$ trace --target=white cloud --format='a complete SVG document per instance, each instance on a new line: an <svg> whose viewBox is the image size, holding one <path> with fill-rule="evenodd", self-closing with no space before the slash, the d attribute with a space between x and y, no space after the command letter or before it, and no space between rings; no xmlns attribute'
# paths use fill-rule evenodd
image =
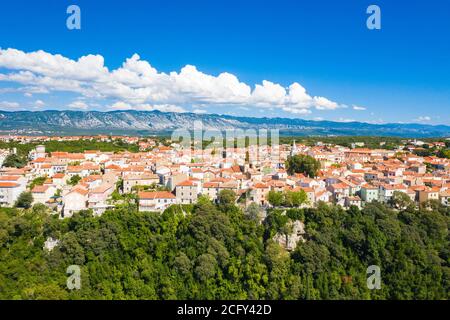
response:
<svg viewBox="0 0 450 320"><path fill-rule="evenodd" d="M8 110L12 110L17 109L20 107L19 103L15 102L4 101L0 101L0 108L6 111Z"/></svg>
<svg viewBox="0 0 450 320"><path fill-rule="evenodd" d="M341 117L336 120L334 121L339 122L352 122L356 121L354 119L344 118Z"/></svg>
<svg viewBox="0 0 450 320"><path fill-rule="evenodd" d="M419 116L418 118L413 121L423 122L426 122L431 121L431 117L429 116Z"/></svg>
<svg viewBox="0 0 450 320"><path fill-rule="evenodd" d="M365 107L353 105L353 107L352 105L353 110L359 111L363 111L367 109Z"/></svg>
<svg viewBox="0 0 450 320"><path fill-rule="evenodd" d="M198 114L203 114L207 113L207 110L201 109L195 109L191 112Z"/></svg>
<svg viewBox="0 0 450 320"><path fill-rule="evenodd" d="M157 110L163 112L173 112L177 113L186 112L186 110L181 107L174 105L165 104L159 105L142 104L138 105L132 105L125 102L119 101L109 106L108 109L113 110L131 110L152 111Z"/></svg>
<svg viewBox="0 0 450 320"><path fill-rule="evenodd" d="M163 73L157 70L136 54L125 60L121 67L111 71L104 65L104 58L100 55L85 55L75 61L58 54L51 54L41 50L28 53L15 49L0 49L0 67L8 71L0 74L0 81L20 83L28 88L27 92L32 93L32 89L49 92L60 91L73 92L90 99L112 99L126 104L132 109L173 110L184 112L183 105L199 105L212 106L235 105L239 107L276 108L295 114L309 114L312 108L322 110L332 110L346 106L320 96L311 96L302 85L295 82L286 88L279 84L266 80L252 87L238 79L235 75L225 72L216 76L203 73L194 66L188 64L178 72ZM69 107L81 109L88 108L83 102L74 102Z"/></svg>
<svg viewBox="0 0 450 320"><path fill-rule="evenodd" d="M36 100L34 103L36 107L41 107L46 105L44 101L40 100Z"/></svg>
<svg viewBox="0 0 450 320"><path fill-rule="evenodd" d="M87 110L89 106L84 102L79 100L78 100L69 104L68 107L72 109L76 109Z"/></svg>
<svg viewBox="0 0 450 320"><path fill-rule="evenodd" d="M333 110L339 108L339 105L335 102L331 101L326 98L322 97L313 97L314 103L317 109L322 110Z"/></svg>
<svg viewBox="0 0 450 320"><path fill-rule="evenodd" d="M312 111L307 109L299 109L291 107L283 107L282 109L287 112L295 114L308 114L312 113Z"/></svg>

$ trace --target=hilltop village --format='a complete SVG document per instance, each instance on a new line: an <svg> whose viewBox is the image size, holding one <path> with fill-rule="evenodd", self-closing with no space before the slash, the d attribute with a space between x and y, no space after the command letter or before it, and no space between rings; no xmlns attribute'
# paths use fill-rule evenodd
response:
<svg viewBox="0 0 450 320"><path fill-rule="evenodd" d="M365 148L362 143L347 147L318 142L313 147L297 143L279 145L279 157L248 157L261 151L257 146L227 150L218 156L215 149L186 152L176 142L164 145L155 140L136 137L121 137L126 143L135 144L139 147L140 152L104 152L96 150L89 150L79 153L57 151L47 152L43 142L56 138L37 137L2 136L1 141L42 142L28 153L27 163L21 168L0 166L0 205L6 207L17 206L18 199L25 193L31 193L32 205L39 203L47 206L62 218L69 218L77 211L91 209L94 215L100 215L110 208L125 201L135 201L139 211L152 211L161 212L173 204L194 204L202 194L216 202L222 190L232 190L237 204L245 207L254 202L263 209L287 205L282 201L278 201L277 195L300 194L301 200L290 205L296 207L315 207L319 202L332 203L345 207L356 206L360 208L373 201L388 203L401 194L417 204L435 199L448 207L450 203L450 160L433 156L420 156L412 152L424 142L411 140L393 150ZM292 172L286 165L287 160L298 155L314 158L321 167L312 174L304 172ZM17 150L1 149L0 154L0 164ZM105 137L66 137L59 140L96 139L109 140ZM427 143L435 148L447 148L444 142Z"/></svg>

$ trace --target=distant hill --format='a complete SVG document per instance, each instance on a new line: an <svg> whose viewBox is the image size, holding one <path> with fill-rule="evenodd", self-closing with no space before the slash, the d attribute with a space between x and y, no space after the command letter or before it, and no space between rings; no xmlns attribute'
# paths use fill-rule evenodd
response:
<svg viewBox="0 0 450 320"><path fill-rule="evenodd" d="M0 133L60 135L77 134L132 134L136 135L159 134L167 134L178 128L186 128L192 130L194 121L202 121L204 128L221 130L232 129L279 129L281 135L296 135L300 136L313 135L327 136L332 135L373 136L422 137L439 137L450 136L450 126L441 125L409 124L390 123L386 124L372 124L360 122L349 122L315 121L302 119L237 117L233 116L212 114L176 113L153 111L136 111L132 110L103 112L95 111L63 111L50 110L46 111L0 111Z"/></svg>

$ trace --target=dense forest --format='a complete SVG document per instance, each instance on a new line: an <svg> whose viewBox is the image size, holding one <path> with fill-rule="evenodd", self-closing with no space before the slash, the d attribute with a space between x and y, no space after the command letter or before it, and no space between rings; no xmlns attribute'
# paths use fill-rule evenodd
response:
<svg viewBox="0 0 450 320"><path fill-rule="evenodd" d="M0 208L0 299L449 299L450 282L449 209L437 203L429 203L418 208L410 206L400 212L379 203L368 204L362 211L355 207L345 210L340 207L320 203L317 208L270 210L263 222L256 206L242 211L224 196L218 205L202 197L196 205L170 207L163 214L137 211L135 203L125 203L107 212L100 217L93 217L89 211L80 212L69 219L61 219L48 213L44 206L39 204L28 209ZM287 223L297 219L305 223L306 241L298 244L295 250L288 252L272 239L277 232L288 232ZM369 265L378 265L381 269L381 290L369 290L366 283L367 277L366 270ZM81 269L81 289L69 290L66 286L68 265L79 265ZM48 236L61 241L52 251L42 248Z"/></svg>

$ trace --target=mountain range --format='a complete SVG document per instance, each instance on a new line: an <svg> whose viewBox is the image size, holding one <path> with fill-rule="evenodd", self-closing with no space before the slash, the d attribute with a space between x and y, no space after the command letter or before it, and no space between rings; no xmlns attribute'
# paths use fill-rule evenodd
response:
<svg viewBox="0 0 450 320"><path fill-rule="evenodd" d="M375 124L360 122L345 122L319 121L285 118L272 118L240 117L227 115L209 114L179 113L151 111L122 110L105 112L95 111L71 111L47 110L45 111L0 111L0 134L58 135L105 134L148 135L152 134L161 135L168 134L175 129L182 128L192 130L194 121L201 121L204 129L226 130L231 129L280 129L280 135L313 136L329 136L336 135L359 136L429 137L441 137L450 136L450 126L441 125L386 123L388 124Z"/></svg>

